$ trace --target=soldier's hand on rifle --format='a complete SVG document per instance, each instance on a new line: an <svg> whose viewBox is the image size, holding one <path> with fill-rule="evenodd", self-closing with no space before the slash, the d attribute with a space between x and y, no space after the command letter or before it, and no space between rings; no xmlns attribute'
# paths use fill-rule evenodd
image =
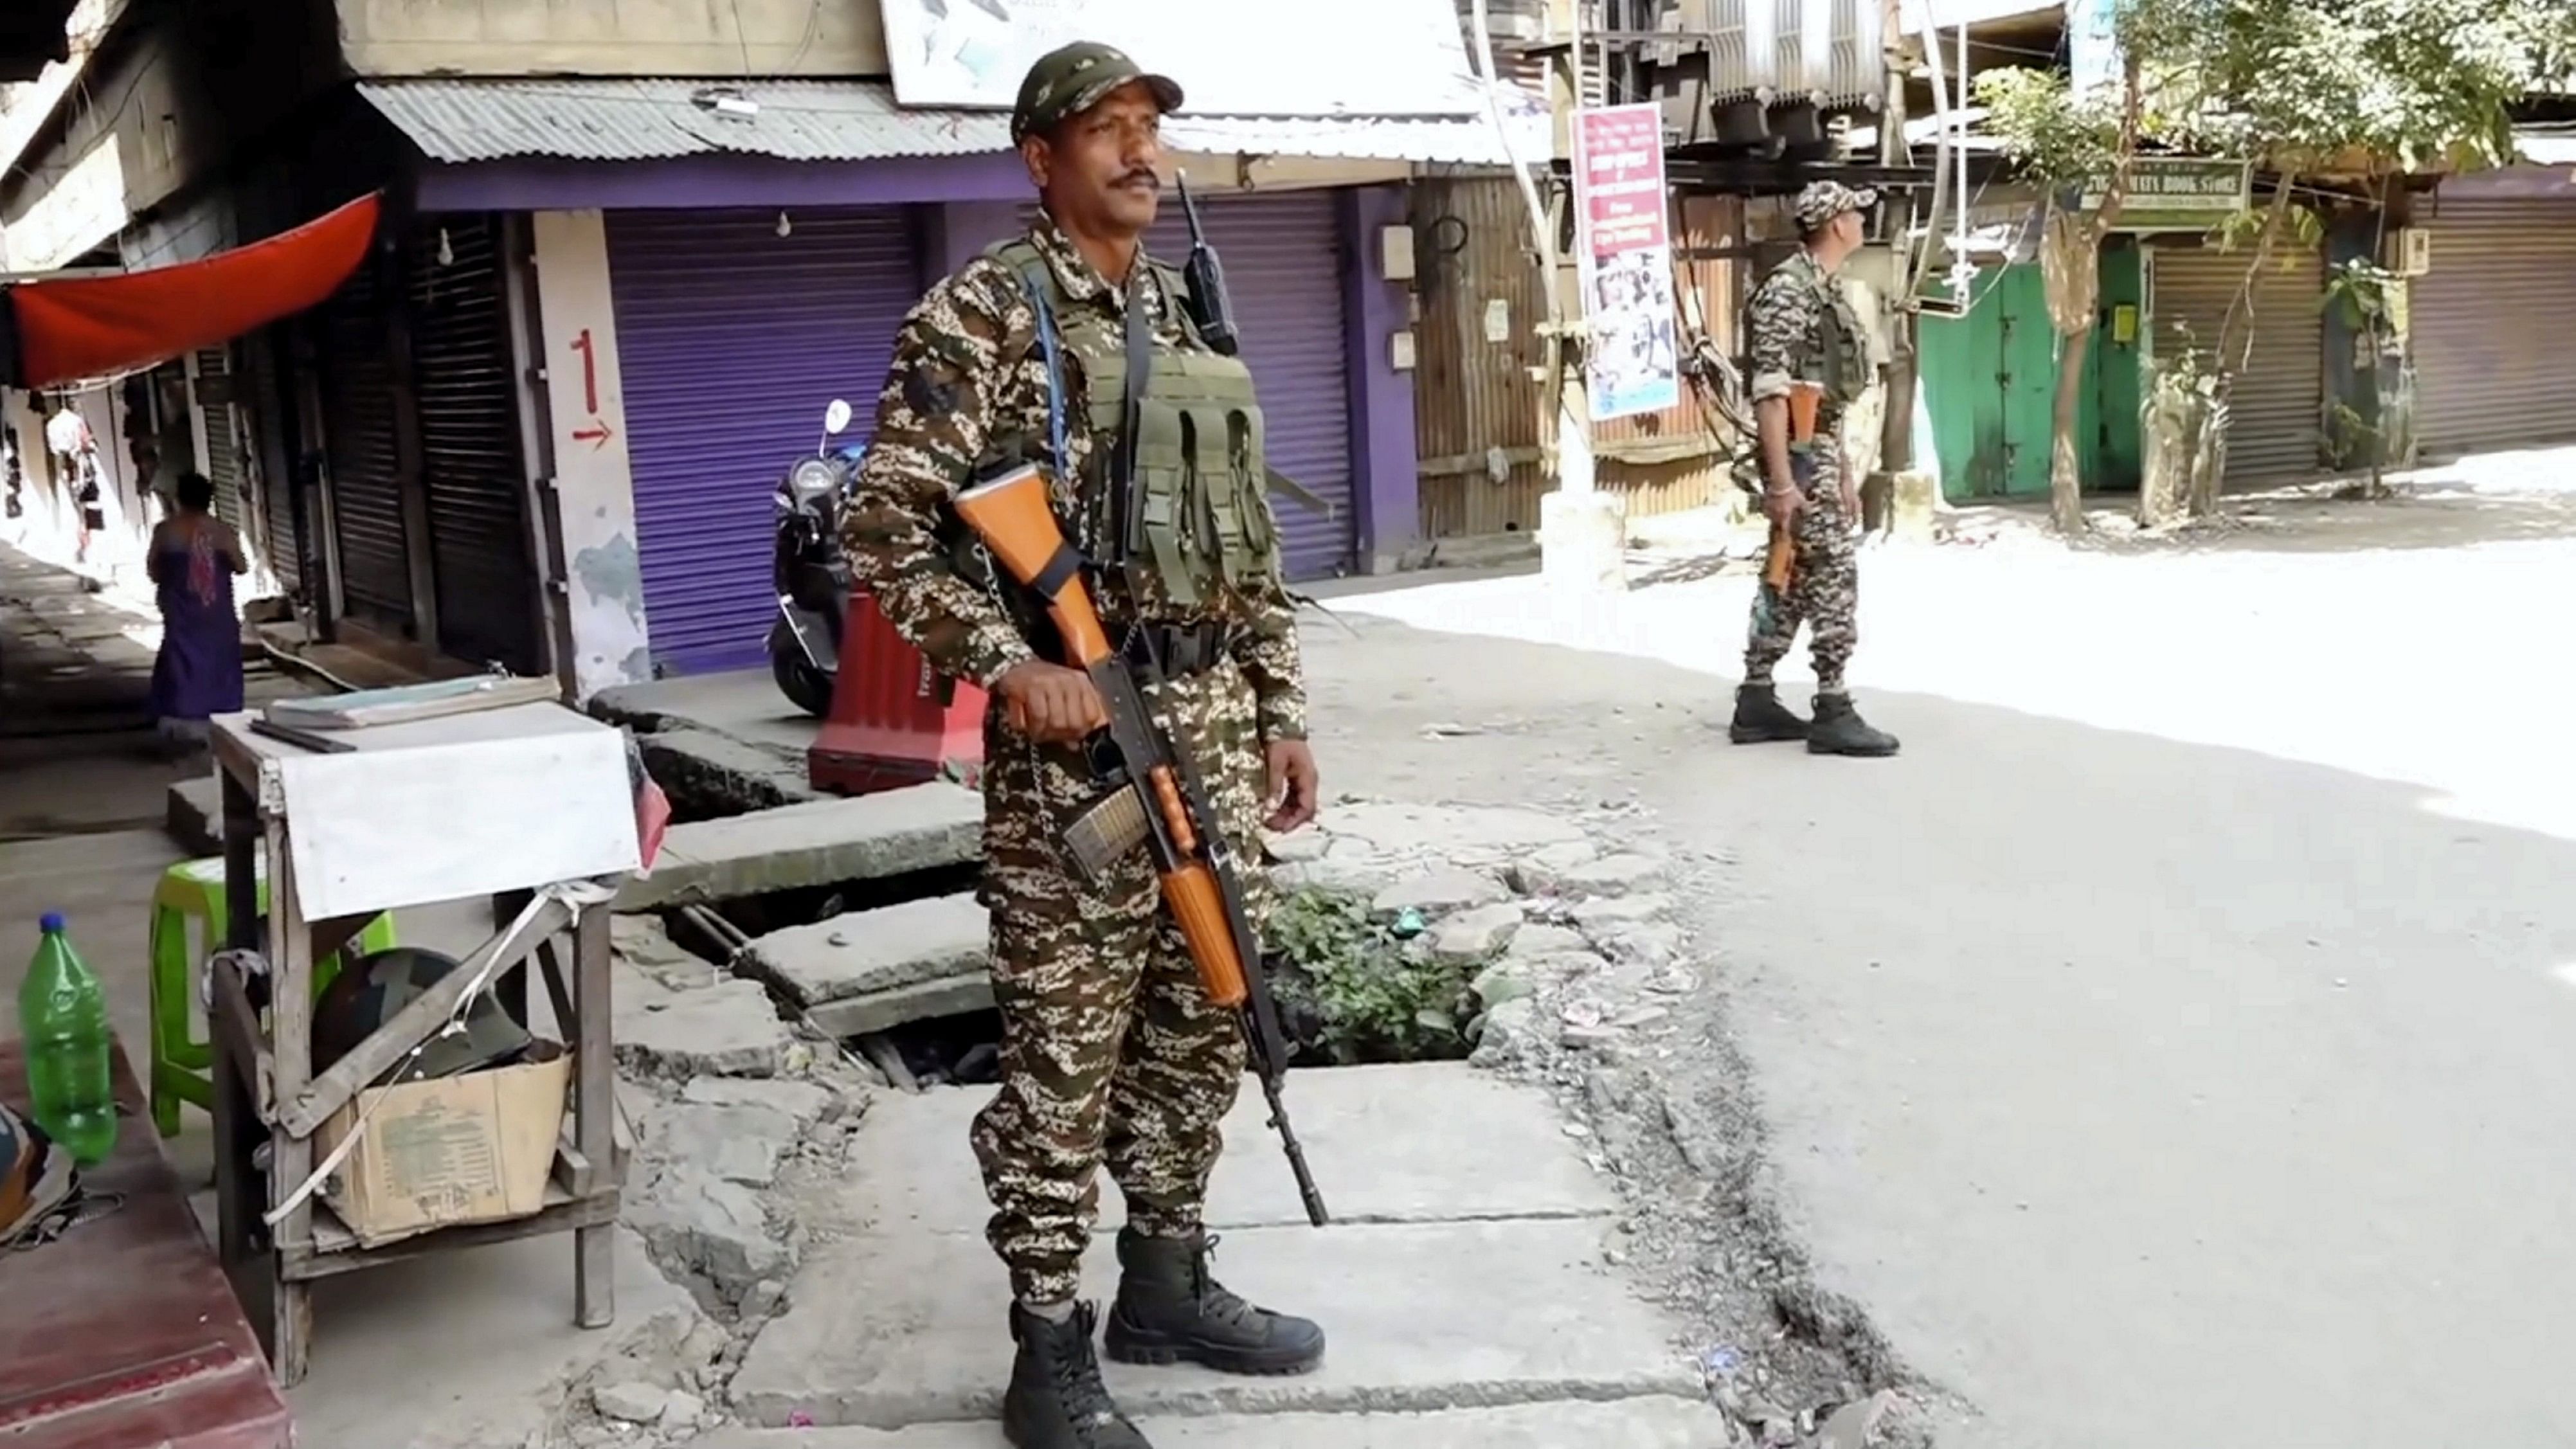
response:
<svg viewBox="0 0 2576 1449"><path fill-rule="evenodd" d="M1106 711L1097 687L1085 672L1041 660L1028 660L1009 669L995 683L995 692L1005 704L1007 721L1014 730L1039 743L1067 743L1081 740L1108 723Z"/></svg>
<svg viewBox="0 0 2576 1449"><path fill-rule="evenodd" d="M1285 834L1311 821L1316 816L1320 775L1308 742L1301 740L1270 741L1266 748L1267 772L1267 802L1271 810L1267 823L1268 829Z"/></svg>
<svg viewBox="0 0 2576 1449"><path fill-rule="evenodd" d="M1795 487L1784 488L1774 485L1766 491L1763 501L1764 512L1774 524L1784 529L1790 528L1797 513L1807 503L1803 492Z"/></svg>

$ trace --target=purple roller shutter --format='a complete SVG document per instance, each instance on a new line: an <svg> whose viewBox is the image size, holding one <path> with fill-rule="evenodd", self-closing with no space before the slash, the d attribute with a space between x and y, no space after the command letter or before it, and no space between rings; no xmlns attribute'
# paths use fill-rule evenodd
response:
<svg viewBox="0 0 2576 1449"><path fill-rule="evenodd" d="M1349 573L1355 555L1354 473L1343 289L1344 246L1333 192L1325 190L1246 196L1201 197L1194 188L1211 245L1223 263L1244 358L1254 375L1265 417L1266 444L1270 465L1335 506L1331 517L1287 496L1273 495L1271 503L1286 540L1288 577L1303 580ZM1188 257L1188 227L1176 196L1166 196L1159 221L1148 235L1148 252L1177 267Z"/></svg>
<svg viewBox="0 0 2576 1449"><path fill-rule="evenodd" d="M788 237L777 236L777 210L611 211L606 226L651 654L662 672L684 674L758 666L777 606L770 579L771 491L790 459L818 443L826 404L836 396L851 402L854 421L843 442L865 442L901 319L921 290L915 250L905 213L895 208L795 209Z"/></svg>
<svg viewBox="0 0 2576 1449"><path fill-rule="evenodd" d="M1320 190L1228 199L1200 206L1209 241L1224 265L1244 358L1254 374L1263 410L1270 465L1335 506L1331 517L1287 496L1274 495L1271 503L1286 540L1288 575L1298 581L1348 572L1354 555L1353 454L1343 290L1343 246L1334 192ZM1151 254L1178 266L1188 255L1188 232L1178 198L1168 198L1147 243Z"/></svg>

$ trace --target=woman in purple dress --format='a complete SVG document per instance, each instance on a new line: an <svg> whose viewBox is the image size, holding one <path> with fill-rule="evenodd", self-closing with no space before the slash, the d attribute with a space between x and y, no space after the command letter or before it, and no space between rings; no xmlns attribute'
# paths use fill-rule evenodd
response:
<svg viewBox="0 0 2576 1449"><path fill-rule="evenodd" d="M215 490L205 475L189 470L176 481L178 511L155 527L147 563L165 626L152 677L151 707L165 741L178 748L203 747L211 715L243 709L242 649L232 579L248 569L237 532L210 513Z"/></svg>

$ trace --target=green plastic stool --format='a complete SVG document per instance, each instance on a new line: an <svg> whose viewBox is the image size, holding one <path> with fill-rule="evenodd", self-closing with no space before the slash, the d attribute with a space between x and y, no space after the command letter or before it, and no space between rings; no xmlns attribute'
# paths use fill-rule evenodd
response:
<svg viewBox="0 0 2576 1449"><path fill-rule="evenodd" d="M155 1128L164 1139L178 1134L182 1102L212 1111L212 1042L196 1037L191 1006L198 998L197 981L204 964L229 934L224 859L212 857L178 863L165 872L155 894L149 934L151 1039L150 1102ZM392 915L375 917L356 940L362 955L398 945ZM344 963L337 952L315 965L313 990L318 997ZM264 913L269 903L264 862L257 879L259 909Z"/></svg>

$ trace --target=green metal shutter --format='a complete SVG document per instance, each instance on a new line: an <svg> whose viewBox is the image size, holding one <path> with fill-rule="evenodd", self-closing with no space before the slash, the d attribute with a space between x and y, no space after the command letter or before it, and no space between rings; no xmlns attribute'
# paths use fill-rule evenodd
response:
<svg viewBox="0 0 2576 1449"><path fill-rule="evenodd" d="M2323 259L2315 247L2277 249L2255 287L2253 347L2244 372L2233 384L2224 486L2231 488L2310 477L2319 472L2324 410L2323 363ZM2227 314L2253 258L2249 248L2225 251L2199 246L2158 245L2151 248L2150 313L2154 356L2170 358L2184 342L2174 331L2177 321L2190 328L2190 342L2208 371Z"/></svg>
<svg viewBox="0 0 2576 1449"><path fill-rule="evenodd" d="M2560 345L2576 326L2576 199L2444 199L2430 216L2431 268L2410 285L2410 313L2417 382L2417 435L2420 454L2439 459L2477 450L2576 439L2576 388L2560 355Z"/></svg>

